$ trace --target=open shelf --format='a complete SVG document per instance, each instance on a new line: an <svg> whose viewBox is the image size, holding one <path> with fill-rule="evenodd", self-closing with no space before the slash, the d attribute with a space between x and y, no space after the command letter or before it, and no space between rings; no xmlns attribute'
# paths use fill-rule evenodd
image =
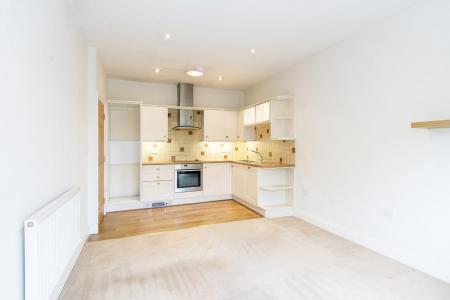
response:
<svg viewBox="0 0 450 300"><path fill-rule="evenodd" d="M275 185L273 186L262 186L258 187L262 190L267 191L277 191L293 189L295 187L291 186Z"/></svg>
<svg viewBox="0 0 450 300"><path fill-rule="evenodd" d="M450 120L435 120L433 121L415 122L411 123L411 128L423 128L427 129L440 128L450 128Z"/></svg>

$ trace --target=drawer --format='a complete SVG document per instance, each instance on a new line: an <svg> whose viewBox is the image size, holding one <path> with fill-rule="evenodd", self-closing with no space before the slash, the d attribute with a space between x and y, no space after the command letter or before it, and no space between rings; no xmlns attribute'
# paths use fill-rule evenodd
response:
<svg viewBox="0 0 450 300"><path fill-rule="evenodd" d="M146 201L164 200L167 201L173 199L174 189L174 181L153 181L149 182L142 182L142 192L143 200Z"/></svg>
<svg viewBox="0 0 450 300"><path fill-rule="evenodd" d="M151 181L170 180L174 180L174 166L172 165L157 165L155 166L143 166L142 173L142 181Z"/></svg>

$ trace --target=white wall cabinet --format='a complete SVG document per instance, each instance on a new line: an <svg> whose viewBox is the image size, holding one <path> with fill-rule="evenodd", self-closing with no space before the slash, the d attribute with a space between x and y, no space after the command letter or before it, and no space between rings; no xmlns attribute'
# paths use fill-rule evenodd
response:
<svg viewBox="0 0 450 300"><path fill-rule="evenodd" d="M205 196L224 195L231 194L231 184L230 163L210 163L203 165L203 195Z"/></svg>
<svg viewBox="0 0 450 300"><path fill-rule="evenodd" d="M245 109L244 110L244 125L251 125L255 123L256 119L255 119L256 117L255 112L256 114L255 107L253 106Z"/></svg>
<svg viewBox="0 0 450 300"><path fill-rule="evenodd" d="M204 132L204 141L236 141L238 134L238 112L234 111L212 110L204 110L204 122L203 126Z"/></svg>
<svg viewBox="0 0 450 300"><path fill-rule="evenodd" d="M141 142L166 142L168 139L168 107L157 107L147 106L141 105Z"/></svg>
<svg viewBox="0 0 450 300"><path fill-rule="evenodd" d="M238 140L238 112L236 111L224 111L225 119L224 117L225 125L224 123L225 133L225 141L234 141Z"/></svg>
<svg viewBox="0 0 450 300"><path fill-rule="evenodd" d="M255 136L255 128L252 126L245 126L244 121L244 110L242 110L238 112L238 116L237 127L238 125L237 131L238 129L237 136L237 140L242 141L253 141L256 139Z"/></svg>
<svg viewBox="0 0 450 300"><path fill-rule="evenodd" d="M269 101L256 105L255 110L255 123L269 122L270 120L270 110L271 104L270 106L270 101Z"/></svg>

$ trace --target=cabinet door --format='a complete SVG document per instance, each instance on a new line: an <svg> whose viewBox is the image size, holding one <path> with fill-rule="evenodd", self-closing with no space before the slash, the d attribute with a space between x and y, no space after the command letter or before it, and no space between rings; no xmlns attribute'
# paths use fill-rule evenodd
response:
<svg viewBox="0 0 450 300"><path fill-rule="evenodd" d="M255 123L255 106L247 108L244 111L244 125L250 125Z"/></svg>
<svg viewBox="0 0 450 300"><path fill-rule="evenodd" d="M245 200L245 166L244 166L237 164L233 164L232 173L232 195L233 195L241 199Z"/></svg>
<svg viewBox="0 0 450 300"><path fill-rule="evenodd" d="M205 196L220 195L225 195L231 193L230 186L230 165L227 163L214 163L212 164L204 164L203 177L203 192Z"/></svg>
<svg viewBox="0 0 450 300"><path fill-rule="evenodd" d="M256 106L255 111L255 119L256 123L265 122L270 120L270 101L263 103Z"/></svg>
<svg viewBox="0 0 450 300"><path fill-rule="evenodd" d="M216 110L204 110L204 122L203 126L204 132L204 141L225 141L225 128L224 130L225 116L224 111Z"/></svg>
<svg viewBox="0 0 450 300"><path fill-rule="evenodd" d="M252 204L257 205L257 194L258 190L257 175L257 169L253 167L247 167L246 173L245 188L245 197L247 198L243 199Z"/></svg>
<svg viewBox="0 0 450 300"><path fill-rule="evenodd" d="M141 137L142 141L147 142L164 142L168 140L168 108L163 107L159 107L141 106Z"/></svg>
<svg viewBox="0 0 450 300"><path fill-rule="evenodd" d="M153 181L151 182L143 182L142 185L143 201L160 201L165 200L165 201L173 199L174 187L174 181Z"/></svg>
<svg viewBox="0 0 450 300"><path fill-rule="evenodd" d="M234 141L238 140L238 112L236 111L224 111L225 119L224 127L225 129L225 141Z"/></svg>
<svg viewBox="0 0 450 300"><path fill-rule="evenodd" d="M244 123L244 110L242 110L238 112L238 119L237 124L238 127L237 140L242 141L254 141L255 139L255 128L252 126L245 126Z"/></svg>

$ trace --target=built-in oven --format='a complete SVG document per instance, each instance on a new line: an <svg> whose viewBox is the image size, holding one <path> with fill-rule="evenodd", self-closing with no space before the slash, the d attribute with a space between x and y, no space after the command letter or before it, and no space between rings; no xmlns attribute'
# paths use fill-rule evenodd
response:
<svg viewBox="0 0 450 300"><path fill-rule="evenodd" d="M202 187L203 175L202 177L203 164L197 163L192 164L179 164L175 165L175 193L184 192L201 191Z"/></svg>

